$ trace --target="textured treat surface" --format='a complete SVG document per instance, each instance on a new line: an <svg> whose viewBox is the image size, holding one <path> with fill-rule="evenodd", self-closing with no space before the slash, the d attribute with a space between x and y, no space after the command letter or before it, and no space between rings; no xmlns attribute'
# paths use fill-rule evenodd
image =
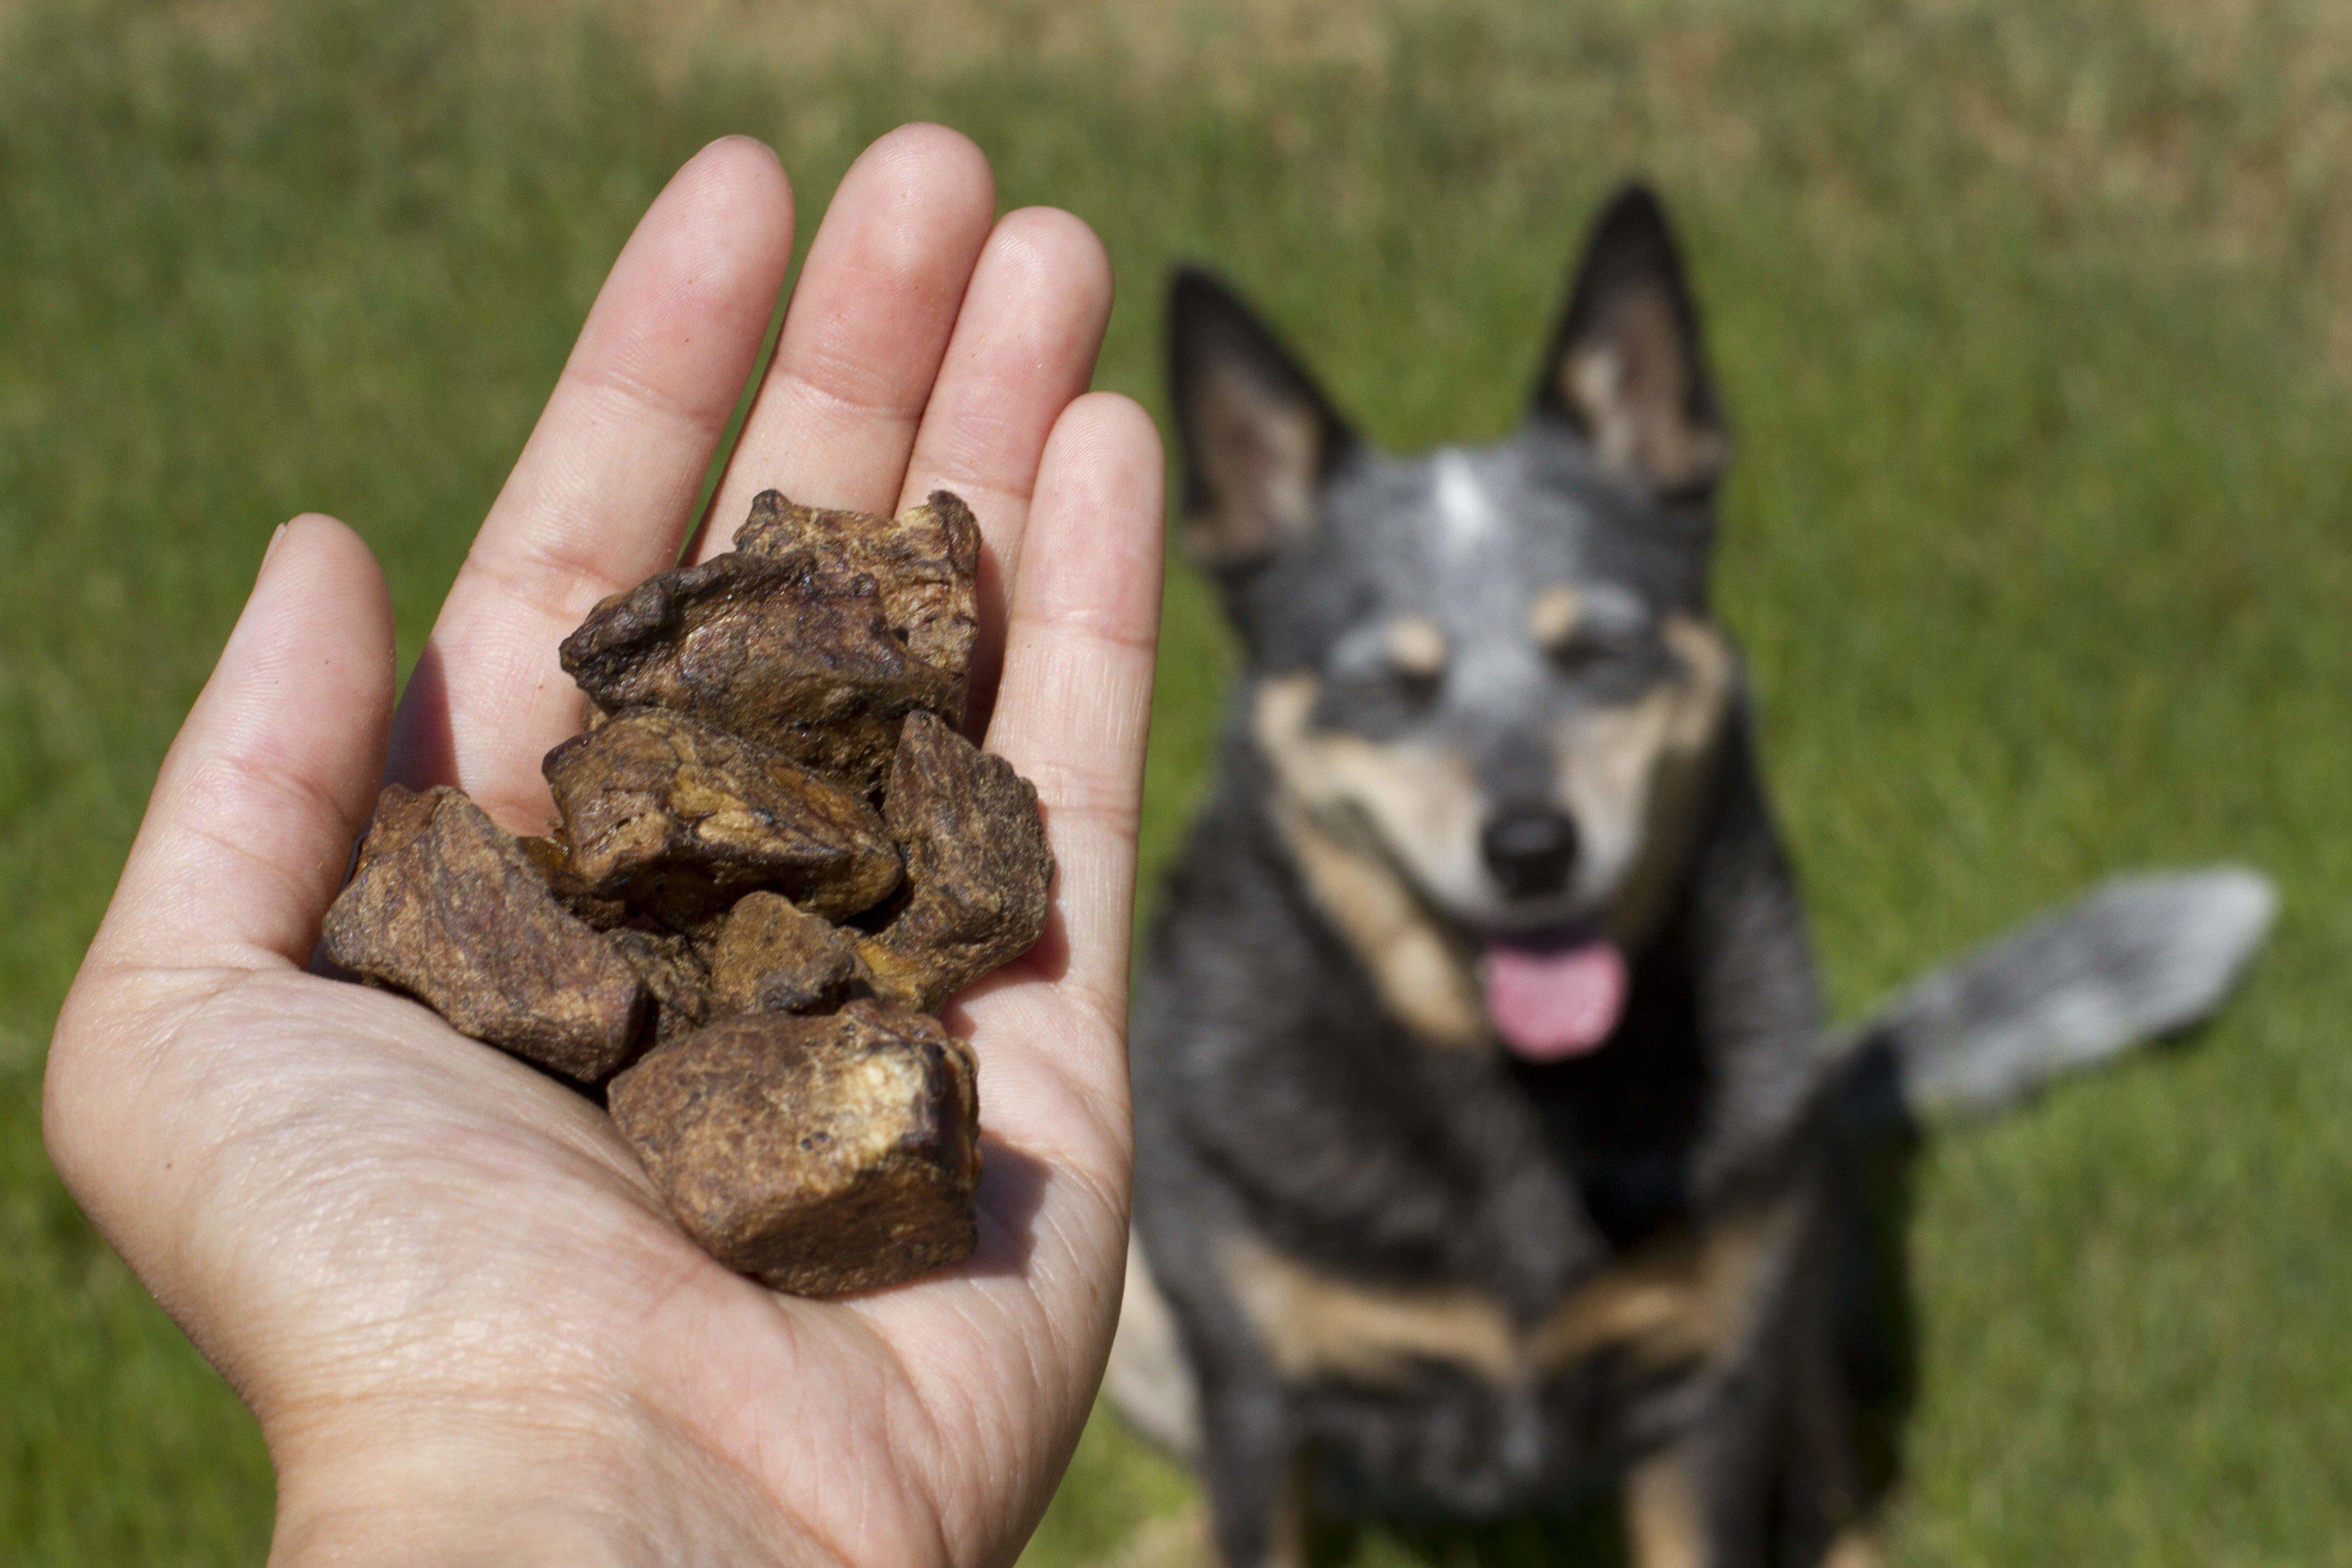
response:
<svg viewBox="0 0 2352 1568"><path fill-rule="evenodd" d="M964 672L926 663L889 629L878 584L873 575L829 567L806 551L771 556L738 551L655 578L602 603L560 648L562 666L598 705L608 712L649 706L684 713L871 791L886 775L900 722L909 711L929 710L960 721Z"/></svg>
<svg viewBox="0 0 2352 1568"><path fill-rule="evenodd" d="M572 866L568 847L558 837L531 836L520 838L520 846L539 868L563 907L597 930L609 930L626 921L629 912L623 900L592 894Z"/></svg>
<svg viewBox="0 0 2352 1568"><path fill-rule="evenodd" d="M394 784L383 791L352 879L328 912L323 931L324 951L340 966L423 1000L458 1030L567 1076L593 1083L615 1070L633 1047L647 994L637 974L607 939L563 909L530 853L455 789L436 788L420 795Z"/></svg>
<svg viewBox="0 0 2352 1568"><path fill-rule="evenodd" d="M773 893L753 892L737 902L721 926L710 954L710 982L713 1004L720 1014L758 1011L798 1013L822 1010L869 993L870 980L852 938L840 928Z"/></svg>
<svg viewBox="0 0 2352 1568"><path fill-rule="evenodd" d="M622 714L549 752L542 766L563 819L571 870L590 896L616 900L682 924L724 906L745 889L774 887L814 912L839 918L866 909L889 893L900 879L899 857L880 819L863 798L764 747L735 738L677 713L644 709Z"/></svg>
<svg viewBox="0 0 2352 1568"><path fill-rule="evenodd" d="M803 507L771 490L757 497L730 552L607 598L561 647L561 661L594 704L583 732L550 751L541 763L560 820L542 837L515 838L455 790L385 788L352 880L328 915L325 952L364 978L420 998L460 1030L603 1091L614 1122L684 1228L714 1258L783 1291L830 1296L907 1281L970 1255L980 1158L974 1058L933 1014L950 996L1035 943L1046 919L1053 868L1034 787L958 732L975 639L982 535L964 502L944 490L895 518Z"/></svg>
<svg viewBox="0 0 2352 1568"><path fill-rule="evenodd" d="M750 517L735 536L740 552L768 556L808 555L845 574L865 574L875 579L886 624L915 658L934 668L955 674L960 689L977 635L977 571L981 541L976 521L961 499L947 491L934 491L926 502L890 520L856 512L801 507L771 489L755 498Z"/></svg>
<svg viewBox="0 0 2352 1568"><path fill-rule="evenodd" d="M884 816L907 860L906 900L879 932L859 945L881 995L929 1012L968 984L1033 947L1044 929L1053 869L1034 786L1001 758L981 752L950 728L924 714L907 722L892 771Z"/></svg>
<svg viewBox="0 0 2352 1568"><path fill-rule="evenodd" d="M864 1000L824 1018L756 1013L721 1021L654 1051L612 1083L611 1111L683 1226L711 1256L778 1289L803 1295L832 1295L887 1286L968 1257L977 1237L971 1205L979 1172L976 1090L971 1056L934 1018Z"/></svg>
<svg viewBox="0 0 2352 1568"><path fill-rule="evenodd" d="M710 972L688 938L678 932L628 927L610 931L607 937L646 985L651 1002L650 1036L656 1042L667 1042L702 1026L714 1013Z"/></svg>

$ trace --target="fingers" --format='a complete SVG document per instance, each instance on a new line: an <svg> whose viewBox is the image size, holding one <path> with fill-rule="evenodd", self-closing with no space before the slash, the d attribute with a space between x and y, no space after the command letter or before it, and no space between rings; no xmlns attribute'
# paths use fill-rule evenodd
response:
<svg viewBox="0 0 2352 1568"><path fill-rule="evenodd" d="M937 1426L969 1425L984 1446L992 1410L1045 1409L1059 1436L1081 1420L1116 1314L1131 1149L1125 1078L1125 997L1141 773L1160 598L1162 471L1157 432L1135 404L1108 394L1073 402L1045 443L1014 588L1000 689L987 744L1035 783L1056 867L1055 920L1039 952L962 1000L980 1061L984 1124L992 1139L980 1193L982 1259L957 1311L978 1341L1045 1348L1013 1361L971 1353L964 1339L921 1324L924 1292L885 1293L859 1305L894 1337ZM1018 1278L990 1278L996 1258L1019 1258Z"/></svg>
<svg viewBox="0 0 2352 1568"><path fill-rule="evenodd" d="M507 826L534 829L547 814L540 755L578 727L582 700L557 662L556 647L600 598L674 563L709 463L752 368L790 259L793 217L789 185L772 152L740 137L713 143L684 166L653 204L614 264L545 411L452 588L404 702L395 742L393 775L413 784L457 783Z"/></svg>
<svg viewBox="0 0 2352 1568"><path fill-rule="evenodd" d="M1065 408L1087 388L1108 322L1113 293L1110 262L1099 240L1086 224L1067 213L1042 206L1010 213L996 225L977 264L929 402L923 415L897 505L903 510L940 489L952 489L973 509L986 542L982 563L982 637L974 653L970 683L971 711L984 720L994 689L1004 620L1003 587L1017 572L1022 539L1046 438Z"/></svg>
<svg viewBox="0 0 2352 1568"><path fill-rule="evenodd" d="M993 215L994 188L985 158L967 138L939 126L910 124L880 138L845 174L819 227L791 301L779 343L709 514L711 523L696 547L698 560L724 551L757 492L773 487L803 504L886 512L897 498L919 426Z"/></svg>
<svg viewBox="0 0 2352 1568"><path fill-rule="evenodd" d="M163 766L144 820L90 957L94 965L252 967L308 962L322 914L340 886L352 845L369 817L381 775L395 679L391 609L381 573L364 543L340 521L314 515L294 519L273 542L247 606Z"/></svg>
<svg viewBox="0 0 2352 1568"><path fill-rule="evenodd" d="M1003 679L986 743L1036 784L1057 868L1055 904L1068 948L1062 989L1096 1011L1116 1037L1123 1036L1137 829L1160 600L1163 492L1161 453L1154 426L1137 405L1112 395L1095 393L1070 405L1045 446L1007 631Z"/></svg>

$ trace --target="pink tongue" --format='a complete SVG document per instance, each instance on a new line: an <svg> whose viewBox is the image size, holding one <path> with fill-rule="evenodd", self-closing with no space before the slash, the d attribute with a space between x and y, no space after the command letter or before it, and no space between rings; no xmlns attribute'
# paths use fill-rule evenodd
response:
<svg viewBox="0 0 2352 1568"><path fill-rule="evenodd" d="M1507 1047L1518 1055L1534 1060L1555 1060L1581 1055L1601 1046L1616 1025L1626 998L1628 977L1623 958L1612 942L1598 940L1565 951L1541 952L1498 946L1486 952L1482 970L1489 1018Z"/></svg>

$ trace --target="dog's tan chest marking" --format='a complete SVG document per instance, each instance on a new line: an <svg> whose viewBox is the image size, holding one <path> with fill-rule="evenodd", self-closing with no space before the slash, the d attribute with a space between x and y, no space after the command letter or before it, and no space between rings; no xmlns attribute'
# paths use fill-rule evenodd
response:
<svg viewBox="0 0 2352 1568"><path fill-rule="evenodd" d="M1535 1338L1535 1363L1547 1370L1559 1369L1605 1349L1622 1346L1646 1364L1662 1367L1686 1361L1713 1359L1733 1352L1748 1338L1770 1281L1769 1266L1798 1217L1795 1205L1787 1202L1737 1212L1696 1233L1677 1233L1643 1247L1568 1300L1543 1322Z"/></svg>
<svg viewBox="0 0 2352 1568"><path fill-rule="evenodd" d="M1297 1381L1330 1375L1374 1384L1397 1381L1419 1363L1435 1362L1466 1367L1496 1383L1515 1380L1520 1362L1518 1335L1491 1299L1467 1289L1414 1289L1360 1284L1286 1257L1254 1237L1237 1237L1226 1244L1223 1260L1229 1282L1285 1377Z"/></svg>
<svg viewBox="0 0 2352 1568"><path fill-rule="evenodd" d="M1686 1447L1669 1447L1649 1456L1626 1472L1622 1487L1621 1500L1631 1568L1707 1568L1722 1560L1709 1547L1710 1530L1691 1454ZM1854 1524L1838 1533L1814 1568L1879 1568L1881 1558L1869 1529Z"/></svg>
<svg viewBox="0 0 2352 1568"><path fill-rule="evenodd" d="M1686 1456L1671 1447L1650 1458L1628 1471L1622 1487L1622 1506L1629 1558L1633 1568L1706 1568L1705 1524L1697 1490Z"/></svg>
<svg viewBox="0 0 2352 1568"><path fill-rule="evenodd" d="M1575 1292L1532 1325L1517 1322L1493 1297L1464 1286L1414 1287L1361 1282L1297 1260L1247 1235L1227 1239L1221 1260L1228 1283L1283 1375L1295 1383L1331 1377L1370 1385L1395 1384L1430 1363L1460 1368L1500 1387L1525 1386L1605 1351L1622 1352L1643 1367L1661 1370L1721 1360L1747 1342L1769 1284L1769 1267L1798 1211L1786 1203L1728 1215L1697 1235L1675 1235L1637 1250Z"/></svg>
<svg viewBox="0 0 2352 1568"><path fill-rule="evenodd" d="M1838 1536L1822 1560L1820 1568L1878 1568L1882 1560L1874 1534L1866 1527L1855 1526L1848 1529Z"/></svg>

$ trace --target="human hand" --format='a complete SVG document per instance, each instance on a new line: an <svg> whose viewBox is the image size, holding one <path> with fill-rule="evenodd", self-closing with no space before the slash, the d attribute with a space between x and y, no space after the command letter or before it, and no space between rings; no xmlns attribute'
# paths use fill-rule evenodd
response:
<svg viewBox="0 0 2352 1568"><path fill-rule="evenodd" d="M1035 208L996 218L986 162L961 136L919 125L885 136L850 169L824 219L695 558L719 551L761 488L814 504L887 511L944 486L971 503L986 538L973 728L1037 784L1059 872L1046 939L950 1012L979 1059L985 1160L976 1257L913 1286L830 1303L780 1297L710 1261L677 1229L601 1109L400 997L311 974L305 968L382 777L461 786L509 828L537 831L551 813L538 759L583 719L555 646L600 598L675 563L708 465L754 361L791 254L792 195L772 153L743 140L706 148L663 191L614 264L550 403L455 583L395 717L391 610L373 558L340 522L306 516L279 531L218 665L166 759L115 898L58 1022L45 1089L47 1146L82 1206L257 1415L280 1479L273 1564L992 1563L1017 1552L1068 1457L1097 1384L1118 1301L1130 1168L1124 1026L1136 818L1159 600L1162 482L1157 436L1132 403L1085 391L1105 324L1111 279L1098 241L1070 216Z"/></svg>

